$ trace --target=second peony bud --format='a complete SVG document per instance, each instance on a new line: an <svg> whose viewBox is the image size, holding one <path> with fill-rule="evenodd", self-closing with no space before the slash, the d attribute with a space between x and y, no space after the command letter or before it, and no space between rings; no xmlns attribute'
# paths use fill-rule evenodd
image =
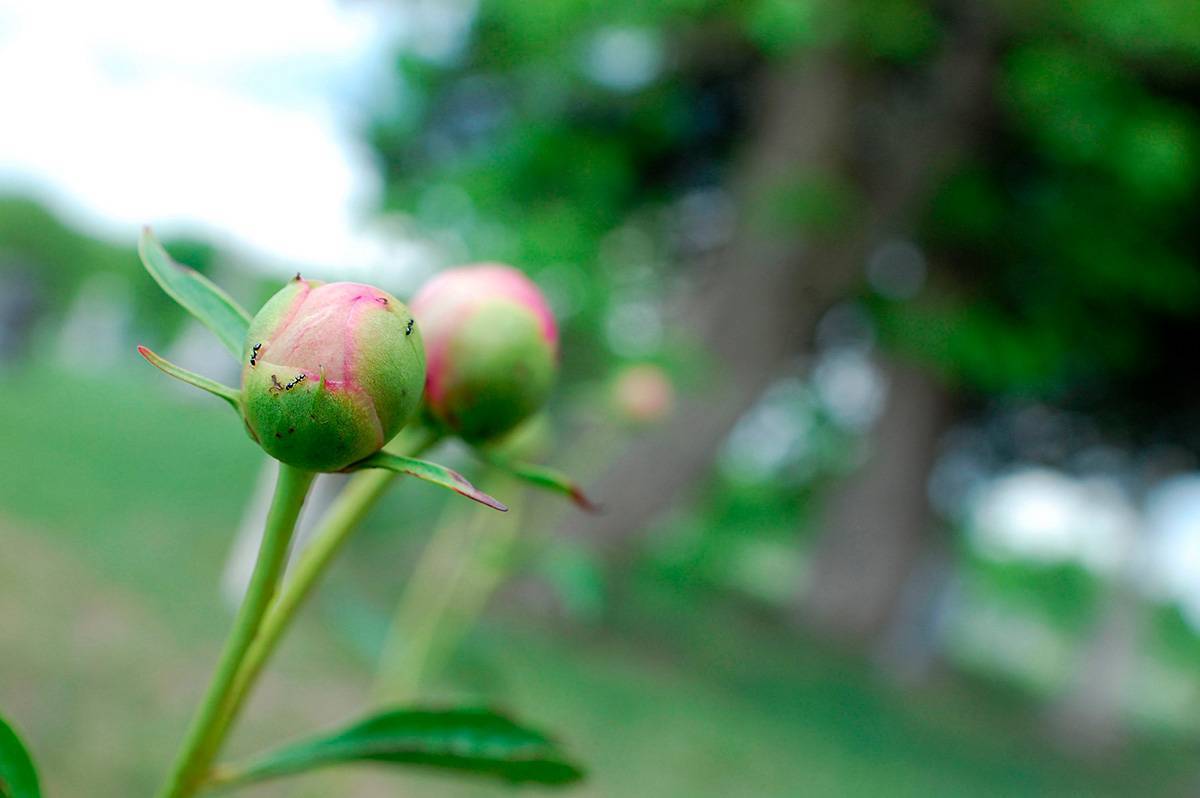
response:
<svg viewBox="0 0 1200 798"><path fill-rule="evenodd" d="M487 441L507 432L541 408L551 391L557 369L558 331L554 316L538 287L519 270L500 264L482 264L451 269L433 278L414 296L412 308L423 330L429 362L425 396L426 410L434 423L472 443Z"/></svg>
<svg viewBox="0 0 1200 798"><path fill-rule="evenodd" d="M250 433L271 456L294 467L323 472L338 471L378 451L404 426L419 404L425 379L425 352L415 320L405 305L388 293L368 285L347 282L327 283L296 278L267 302L251 322L243 356L242 400L244 417Z"/></svg>

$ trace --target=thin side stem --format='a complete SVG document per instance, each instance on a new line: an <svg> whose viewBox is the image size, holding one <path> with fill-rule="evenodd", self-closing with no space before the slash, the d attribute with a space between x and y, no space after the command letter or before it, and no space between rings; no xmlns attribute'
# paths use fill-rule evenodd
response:
<svg viewBox="0 0 1200 798"><path fill-rule="evenodd" d="M327 512L294 566L277 599L270 608L237 673L219 725L223 733L234 723L262 671L297 612L307 599L322 575L348 538L384 495L398 474L384 469L372 469L355 474ZM416 456L436 444L438 436L431 432L413 440L397 442L396 449L404 448L406 456Z"/></svg>
<svg viewBox="0 0 1200 798"><path fill-rule="evenodd" d="M493 591L504 578L521 523L524 488L510 475L493 468L485 482L488 492L512 496L510 511L498 520L493 513L473 505L458 504L448 507L422 552L400 600L383 647L372 697L378 704L396 704L413 700L422 681L444 658L476 620Z"/></svg>
<svg viewBox="0 0 1200 798"><path fill-rule="evenodd" d="M297 519L315 474L282 464L254 571L244 599L208 690L193 721L167 781L158 794L159 798L185 798L194 794L206 775L224 740L224 725L221 721L232 696L237 673L258 632L278 586Z"/></svg>

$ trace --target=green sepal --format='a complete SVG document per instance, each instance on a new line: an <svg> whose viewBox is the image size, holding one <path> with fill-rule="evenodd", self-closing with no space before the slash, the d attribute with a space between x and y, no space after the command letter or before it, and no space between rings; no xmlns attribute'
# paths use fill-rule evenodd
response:
<svg viewBox="0 0 1200 798"><path fill-rule="evenodd" d="M21 740L4 718L0 715L0 798L40 798L41 794L37 773L30 755Z"/></svg>
<svg viewBox="0 0 1200 798"><path fill-rule="evenodd" d="M202 376L174 364L158 355L147 347L139 345L137 350L147 361L166 374L210 393L228 402L241 417L241 394L239 390Z"/></svg>
<svg viewBox="0 0 1200 798"><path fill-rule="evenodd" d="M504 715L485 709L460 709L438 710L409 709L384 711L338 731L286 746L245 765L217 768L208 781L208 787L236 786L304 772L330 765L365 762L420 766L490 777L514 784L567 785L583 778L582 768L572 763L548 737L519 725Z"/></svg>
<svg viewBox="0 0 1200 798"><path fill-rule="evenodd" d="M138 249L141 260L147 271L167 294L199 321L215 333L227 350L240 360L251 318L250 314L220 288L198 272L173 261L149 228L145 227L140 238Z"/></svg>
<svg viewBox="0 0 1200 798"><path fill-rule="evenodd" d="M476 488L464 477L454 470L435 463L380 451L356 463L345 470L352 471L370 468L382 468L417 478L449 489L501 512L508 512L508 507L493 497Z"/></svg>
<svg viewBox="0 0 1200 798"><path fill-rule="evenodd" d="M583 510L590 512L599 512L600 507L590 500L579 485L570 477L549 467L517 461L488 451L482 448L475 448L474 451L479 458L488 464L513 476L540 488L547 489L564 495Z"/></svg>

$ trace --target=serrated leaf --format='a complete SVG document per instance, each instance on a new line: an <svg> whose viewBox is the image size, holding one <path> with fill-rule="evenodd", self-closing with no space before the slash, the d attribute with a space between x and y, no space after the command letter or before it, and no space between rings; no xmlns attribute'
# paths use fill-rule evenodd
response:
<svg viewBox="0 0 1200 798"><path fill-rule="evenodd" d="M143 229L138 249L144 267L166 293L199 321L215 333L227 350L240 360L251 318L250 314L220 288L198 272L173 261L148 227Z"/></svg>
<svg viewBox="0 0 1200 798"><path fill-rule="evenodd" d="M147 361L168 375L208 392L226 401L240 414L240 392L236 389L205 377L178 366L163 358L144 346L138 345L137 350Z"/></svg>
<svg viewBox="0 0 1200 798"><path fill-rule="evenodd" d="M331 765L364 762L422 766L501 779L506 782L563 786L581 779L584 772L544 735L519 725L502 714L483 709L420 710L390 710L365 719L342 730L287 746L241 767L218 768L208 782L212 786L233 786L295 774Z"/></svg>
<svg viewBox="0 0 1200 798"><path fill-rule="evenodd" d="M503 512L507 512L507 506L475 487L459 473L449 468L430 462L380 451L353 465L348 470L360 470L366 468L383 468L418 478L450 489L466 497Z"/></svg>
<svg viewBox="0 0 1200 798"><path fill-rule="evenodd" d="M599 507L587 497L580 486L570 477L549 467L517 461L477 448L476 454L487 463L533 485L560 493L566 496L579 507L590 512L599 512Z"/></svg>
<svg viewBox="0 0 1200 798"><path fill-rule="evenodd" d="M22 742L13 729L0 716L0 798L40 798L41 794L37 774L31 758Z"/></svg>

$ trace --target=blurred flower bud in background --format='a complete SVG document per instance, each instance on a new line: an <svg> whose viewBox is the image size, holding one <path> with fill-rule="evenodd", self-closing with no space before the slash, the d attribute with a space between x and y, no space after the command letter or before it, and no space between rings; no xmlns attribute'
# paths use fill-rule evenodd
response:
<svg viewBox="0 0 1200 798"><path fill-rule="evenodd" d="M620 416L625 420L635 424L650 424L659 422L670 416L675 407L675 387L661 366L650 364L640 364L626 367L619 371L612 387L612 400Z"/></svg>

